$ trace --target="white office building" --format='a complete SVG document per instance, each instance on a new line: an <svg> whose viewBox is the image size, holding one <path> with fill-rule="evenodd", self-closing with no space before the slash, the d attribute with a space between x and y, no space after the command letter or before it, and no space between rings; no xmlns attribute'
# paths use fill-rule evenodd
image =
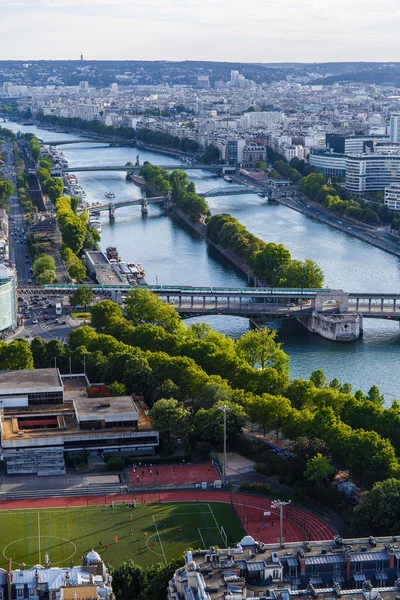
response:
<svg viewBox="0 0 400 600"><path fill-rule="evenodd" d="M400 141L400 113L396 113L391 115L390 120L390 141L392 142L399 143Z"/></svg>
<svg viewBox="0 0 400 600"><path fill-rule="evenodd" d="M396 183L400 182L400 154L392 155L370 154L362 154L360 155L350 155L346 157L346 189L356 194L361 195L368 192L380 191Z"/></svg>
<svg viewBox="0 0 400 600"><path fill-rule="evenodd" d="M346 172L346 155L329 152L325 152L311 149L309 159L310 165L316 168L325 175L330 176L344 176Z"/></svg>
<svg viewBox="0 0 400 600"><path fill-rule="evenodd" d="M0 333L9 329L15 329L17 326L17 286L16 277L14 271L8 268L4 264L0 264Z"/></svg>
<svg viewBox="0 0 400 600"><path fill-rule="evenodd" d="M400 183L395 183L385 189L385 196L384 201L385 205L387 205L390 210L400 210Z"/></svg>

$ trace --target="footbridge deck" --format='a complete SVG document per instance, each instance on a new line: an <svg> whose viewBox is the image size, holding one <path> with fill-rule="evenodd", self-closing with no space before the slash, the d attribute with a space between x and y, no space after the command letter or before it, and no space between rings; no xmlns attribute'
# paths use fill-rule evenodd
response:
<svg viewBox="0 0 400 600"><path fill-rule="evenodd" d="M137 172L141 170L143 166L111 165L93 165L91 166L76 166L62 167L61 171L64 173L72 172L99 171L114 171L133 172ZM193 165L181 164L163 164L158 166L166 170L173 170L177 169L188 170L196 170L203 169L221 172L227 168L222 165L216 166L200 164Z"/></svg>

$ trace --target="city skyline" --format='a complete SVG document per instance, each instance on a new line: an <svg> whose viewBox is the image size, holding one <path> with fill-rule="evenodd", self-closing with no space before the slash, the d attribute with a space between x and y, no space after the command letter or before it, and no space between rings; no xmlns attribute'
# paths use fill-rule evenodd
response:
<svg viewBox="0 0 400 600"><path fill-rule="evenodd" d="M33 4L30 0L2 0L2 37L0 41L0 56L2 60L23 59L78 59L82 51L86 59L134 60L204 60L250 62L285 62L400 61L400 49L397 42L397 32L400 19L400 7L395 0L382 0L378 6L371 0L335 0L322 6L317 0L298 1L282 0L279 4L256 0L250 5L244 5L239 0L223 1L216 4L210 0L195 5L178 0L170 0L166 3L156 0L137 7L128 0L84 0L39 0Z"/></svg>

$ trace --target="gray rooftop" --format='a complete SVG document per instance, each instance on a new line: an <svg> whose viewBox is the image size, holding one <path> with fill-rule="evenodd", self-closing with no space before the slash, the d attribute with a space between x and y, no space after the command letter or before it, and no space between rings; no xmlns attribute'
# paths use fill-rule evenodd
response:
<svg viewBox="0 0 400 600"><path fill-rule="evenodd" d="M52 368L42 368L44 369L24 370L0 371L0 395L3 393L22 393L29 389L31 391L39 391L43 388L63 388L58 369Z"/></svg>
<svg viewBox="0 0 400 600"><path fill-rule="evenodd" d="M138 418L138 411L133 399L129 396L119 396L121 397L91 398L87 398L80 397L73 400L74 405L78 420L84 420L91 419L95 420L113 417L117 417L130 416Z"/></svg>

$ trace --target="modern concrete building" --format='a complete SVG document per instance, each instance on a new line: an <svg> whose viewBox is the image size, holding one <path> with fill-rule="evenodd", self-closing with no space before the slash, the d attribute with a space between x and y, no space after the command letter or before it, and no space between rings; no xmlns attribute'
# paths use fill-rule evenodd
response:
<svg viewBox="0 0 400 600"><path fill-rule="evenodd" d="M346 155L332 152L325 149L311 149L309 157L310 165L316 168L325 175L330 176L344 176L346 172Z"/></svg>
<svg viewBox="0 0 400 600"><path fill-rule="evenodd" d="M360 155L348 155L346 158L346 189L356 194L361 195L368 192L380 191L394 183L400 182L400 154L392 155L370 154L362 154Z"/></svg>
<svg viewBox="0 0 400 600"><path fill-rule="evenodd" d="M384 201L385 205L387 205L389 209L394 210L400 210L400 182L398 183L394 183L390 186L385 188L385 196Z"/></svg>
<svg viewBox="0 0 400 600"><path fill-rule="evenodd" d="M400 113L396 113L391 115L390 120L390 141L393 142L399 143L400 141Z"/></svg>
<svg viewBox="0 0 400 600"><path fill-rule="evenodd" d="M0 333L17 327L18 320L17 305L17 282L15 272L11 269L7 268L4 264L0 264Z"/></svg>
<svg viewBox="0 0 400 600"><path fill-rule="evenodd" d="M152 428L145 404L128 396L118 397L90 397L90 385L85 375L61 377L57 369L38 369L34 371L16 371L0 372L0 457L6 464L8 474L23 474L53 475L65 473L64 455L83 451L92 454L128 454L132 456L153 456L159 441L159 433Z"/></svg>

